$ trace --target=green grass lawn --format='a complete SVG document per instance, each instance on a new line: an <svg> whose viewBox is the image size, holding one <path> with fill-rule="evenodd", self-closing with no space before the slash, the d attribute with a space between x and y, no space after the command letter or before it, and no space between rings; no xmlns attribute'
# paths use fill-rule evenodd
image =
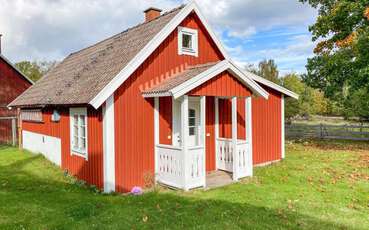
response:
<svg viewBox="0 0 369 230"><path fill-rule="evenodd" d="M48 162L42 157L8 147L0 147L0 229L203 229L369 229L369 144L354 144L350 142L329 143L313 142L311 143L287 144L287 157L284 161L271 166L255 169L255 176L240 183L208 191L195 191L187 193L163 189L140 196L104 195L79 183Z"/></svg>

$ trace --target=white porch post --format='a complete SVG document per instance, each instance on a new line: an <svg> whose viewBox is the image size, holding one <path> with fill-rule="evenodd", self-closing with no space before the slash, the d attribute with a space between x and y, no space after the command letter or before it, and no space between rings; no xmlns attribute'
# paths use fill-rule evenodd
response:
<svg viewBox="0 0 369 230"><path fill-rule="evenodd" d="M200 103L201 109L200 107L201 113L200 119L201 129L200 137L201 139L201 143L203 147L203 160L202 164L203 178L203 185L205 188L206 184L206 98L205 96L201 96L200 99Z"/></svg>
<svg viewBox="0 0 369 230"><path fill-rule="evenodd" d="M247 160L248 158L247 164L248 162L247 169L247 176L253 176L253 147L252 128L252 97L247 97L246 100L246 120L245 118L246 123L245 128L246 126L246 135L248 142L248 152L247 150L248 155Z"/></svg>
<svg viewBox="0 0 369 230"><path fill-rule="evenodd" d="M281 158L284 159L285 157L285 107L284 96L282 93L281 102L281 149Z"/></svg>
<svg viewBox="0 0 369 230"><path fill-rule="evenodd" d="M184 190L187 191L189 190L189 183L188 185L189 179L189 174L188 167L189 163L188 150L188 138L189 134L188 121L188 96L184 95L181 101L181 134L182 154L182 165L184 174L183 179Z"/></svg>
<svg viewBox="0 0 369 230"><path fill-rule="evenodd" d="M114 95L111 95L106 101L103 107L103 168L104 188L104 192L106 193L115 192L115 133L114 102Z"/></svg>
<svg viewBox="0 0 369 230"><path fill-rule="evenodd" d="M219 129L219 100L216 96L215 99L215 158L216 170L218 170L218 164L219 166L218 159L218 147Z"/></svg>
<svg viewBox="0 0 369 230"><path fill-rule="evenodd" d="M238 173L239 157L237 149L237 107L237 97L232 97L232 138L233 152L232 150L233 156L233 180L237 181L238 179Z"/></svg>
<svg viewBox="0 0 369 230"><path fill-rule="evenodd" d="M155 160L154 158L155 164L155 181L159 180L158 179L159 168L158 165L158 149L157 147L159 143L159 99L160 98L156 97L154 99L154 148Z"/></svg>

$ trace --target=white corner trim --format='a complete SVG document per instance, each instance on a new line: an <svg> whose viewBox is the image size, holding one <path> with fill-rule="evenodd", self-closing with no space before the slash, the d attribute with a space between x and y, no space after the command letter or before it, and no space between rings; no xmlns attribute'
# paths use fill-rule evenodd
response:
<svg viewBox="0 0 369 230"><path fill-rule="evenodd" d="M106 193L115 192L115 124L114 97L113 93L107 100L103 107L103 158L104 188L104 192Z"/></svg>
<svg viewBox="0 0 369 230"><path fill-rule="evenodd" d="M250 155L249 156L248 174L246 175L251 176L253 176L253 148L252 121L252 97L248 97L245 99L246 107L245 105L246 109L245 115L246 113L246 120L245 118L246 123L245 128L246 126L246 137L248 141L249 145L249 149L248 150Z"/></svg>
<svg viewBox="0 0 369 230"><path fill-rule="evenodd" d="M87 109L86 107L82 107L76 108L73 107L69 109L70 131L69 133L70 137L70 148L69 150L71 155L79 156L80 157L85 158L86 161L88 161L88 136L88 116ZM73 142L74 118L73 120L74 115L84 115L85 117L85 146L85 152L83 153L73 149Z"/></svg>
<svg viewBox="0 0 369 230"><path fill-rule="evenodd" d="M178 55L188 55L198 57L199 50L198 47L198 30L193 29L185 27L178 27ZM192 39L192 50L187 50L182 46L183 44L183 34L190 35Z"/></svg>
<svg viewBox="0 0 369 230"><path fill-rule="evenodd" d="M238 170L239 166L239 156L237 148L238 147L237 145L238 135L237 128L238 124L237 119L237 97L232 97L232 101L231 99L232 105L232 140L233 150L232 148L233 156L233 180L236 181L239 179L239 174Z"/></svg>
<svg viewBox="0 0 369 230"><path fill-rule="evenodd" d="M160 98L156 97L154 99L154 141L155 147L154 145L155 157L155 181L159 180L158 179L159 168L158 163L158 147L156 147L160 144L159 141L160 130L159 117L159 99Z"/></svg>
<svg viewBox="0 0 369 230"><path fill-rule="evenodd" d="M196 76L176 87L171 90L170 91L174 98L178 98L182 96L193 89L201 85L214 77L227 70L244 84L254 93L258 96L262 96L267 100L269 95L264 89L251 79L245 75L232 63L228 60L224 60L200 74Z"/></svg>
<svg viewBox="0 0 369 230"><path fill-rule="evenodd" d="M100 107L107 99L111 95L118 89L120 85L124 83L132 74L156 49L174 30L191 12L195 11L198 16L206 29L225 58L228 59L228 54L202 14L195 0L187 5L165 26L124 68L92 99L89 104L90 104L96 109Z"/></svg>
<svg viewBox="0 0 369 230"><path fill-rule="evenodd" d="M281 149L281 158L284 159L285 157L285 103L284 96L282 93L281 102Z"/></svg>
<svg viewBox="0 0 369 230"><path fill-rule="evenodd" d="M256 75L250 72L244 70L244 73L248 76L255 81L263 84L286 95L291 97L295 99L298 99L299 97L299 95L277 84L266 79Z"/></svg>

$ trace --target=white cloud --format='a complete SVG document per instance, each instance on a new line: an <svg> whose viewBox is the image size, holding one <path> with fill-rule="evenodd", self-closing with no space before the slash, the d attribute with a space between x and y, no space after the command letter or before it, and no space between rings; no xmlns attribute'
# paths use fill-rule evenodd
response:
<svg viewBox="0 0 369 230"><path fill-rule="evenodd" d="M212 0L202 0L198 2L212 23L218 27L230 29L230 35L243 38L253 35L256 31L269 30L278 26L302 26L306 27L313 22L316 16L316 10L302 4L296 0L221 0L216 2Z"/></svg>
<svg viewBox="0 0 369 230"><path fill-rule="evenodd" d="M165 9L169 9L174 7L179 4L169 0L146 0L142 1L128 0L80 0L76 1L64 0L0 0L0 31L3 35L3 53L14 61L29 59L41 59L46 60L61 59L69 53L80 49L112 35L120 32L131 26L143 21L144 16L142 11L149 6L159 6Z"/></svg>
<svg viewBox="0 0 369 230"><path fill-rule="evenodd" d="M165 10L171 9L188 0L80 0L76 1L66 0L0 0L0 33L4 34L3 39L3 53L13 61L28 60L49 60L62 59L68 54L122 31L131 26L143 21L144 16L142 10L150 6L156 6ZM274 58L284 68L289 68L287 63L291 61L291 68L295 68L297 60L306 59L306 55L310 55L312 47L310 40L291 30L284 30L271 34L259 33L278 27L301 27L306 30L308 24L312 23L316 15L315 11L295 0L197 0L204 13L219 35L226 34L223 40L228 49L237 62L243 65L247 63L255 63L264 58ZM282 36L291 37L292 39L283 44L277 44L277 47L269 50L259 46L257 51L249 52L250 47L255 45L254 42L260 39L265 39L269 36L269 41L273 42L273 36ZM242 43L235 44L234 38L241 39Z"/></svg>

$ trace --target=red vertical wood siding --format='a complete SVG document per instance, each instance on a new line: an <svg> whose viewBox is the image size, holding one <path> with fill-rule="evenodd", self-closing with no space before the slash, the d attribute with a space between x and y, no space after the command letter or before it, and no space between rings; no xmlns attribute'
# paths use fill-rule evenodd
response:
<svg viewBox="0 0 369 230"><path fill-rule="evenodd" d="M172 143L172 97L163 97L159 98L159 135L160 135L159 139L159 143L162 144L171 145Z"/></svg>
<svg viewBox="0 0 369 230"><path fill-rule="evenodd" d="M191 91L188 95L201 96L208 96L229 97L235 96L242 97L247 97L251 95L251 91L246 87L237 79L226 71L208 81L196 88Z"/></svg>
<svg viewBox="0 0 369 230"><path fill-rule="evenodd" d="M224 138L232 138L232 104L231 99L219 99L219 137ZM237 133L238 139L246 140L245 117L245 98L238 98L237 101Z"/></svg>
<svg viewBox="0 0 369 230"><path fill-rule="evenodd" d="M116 171L116 190L120 192L127 192L134 186L138 185L140 186L144 185L144 175L149 173L154 175L154 106L153 99L144 99L141 94L141 90L160 82L170 76L183 70L186 65L193 65L219 61L224 59L202 24L196 15L192 13L179 25L198 30L199 46L199 56L197 57L182 55L178 55L177 29L175 29L144 63L135 71L125 83L123 83L115 93L115 111Z"/></svg>
<svg viewBox="0 0 369 230"><path fill-rule="evenodd" d="M31 83L25 79L22 75L0 57L0 116L16 116L18 112L14 109L10 110L6 107L10 103L27 89L31 86Z"/></svg>
<svg viewBox="0 0 369 230"><path fill-rule="evenodd" d="M252 117L253 125L252 123L253 137L253 164L255 165L277 160L281 159L281 94L269 88L264 86L264 89L268 91L270 95L268 100L261 98L252 98Z"/></svg>
<svg viewBox="0 0 369 230"><path fill-rule="evenodd" d="M103 188L103 142L102 119L102 113L101 109L98 110L88 107L87 130L88 128L88 161L81 157L73 155L71 155L70 146L70 127L69 108L58 108L61 118L59 122L52 122L51 117L53 109L49 108L43 110L43 123L37 123L22 121L22 129L28 131L54 137L61 138L62 168L78 178L87 182L87 183L95 185L100 188Z"/></svg>
<svg viewBox="0 0 369 230"><path fill-rule="evenodd" d="M17 71L14 68L1 58L0 59L0 117L12 117L17 116L17 109L8 110L7 105L10 103L32 85L28 80L27 80ZM12 143L12 120L0 120L0 143Z"/></svg>
<svg viewBox="0 0 369 230"><path fill-rule="evenodd" d="M216 162L215 147L215 102L214 97L206 97L206 134L210 134L206 136L206 171L209 172L216 170L216 165L215 160Z"/></svg>

